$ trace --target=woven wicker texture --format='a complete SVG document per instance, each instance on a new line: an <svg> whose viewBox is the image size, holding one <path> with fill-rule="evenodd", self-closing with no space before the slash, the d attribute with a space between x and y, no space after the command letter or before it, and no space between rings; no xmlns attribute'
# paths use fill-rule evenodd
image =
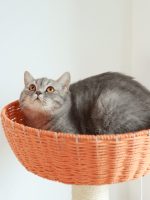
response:
<svg viewBox="0 0 150 200"><path fill-rule="evenodd" d="M66 133L59 133L31 128L23 125L24 119L20 109L18 101L16 101L6 106L2 112L2 122L7 139L13 151L19 160L25 167L28 170L40 176L48 179L70 184L93 185L109 184L113 183L122 182L140 177L149 173L150 173L150 131L146 130L133 133L113 135L78 135Z"/></svg>

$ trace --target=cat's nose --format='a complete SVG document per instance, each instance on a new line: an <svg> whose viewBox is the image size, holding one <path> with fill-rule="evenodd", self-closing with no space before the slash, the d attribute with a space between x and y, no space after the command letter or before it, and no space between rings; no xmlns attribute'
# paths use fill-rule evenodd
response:
<svg viewBox="0 0 150 200"><path fill-rule="evenodd" d="M39 97L40 94L43 94L39 91L36 91L36 93Z"/></svg>

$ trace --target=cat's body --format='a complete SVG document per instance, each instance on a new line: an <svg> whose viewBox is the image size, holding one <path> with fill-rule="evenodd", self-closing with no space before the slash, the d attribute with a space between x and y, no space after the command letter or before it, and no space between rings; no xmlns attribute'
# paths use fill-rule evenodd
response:
<svg viewBox="0 0 150 200"><path fill-rule="evenodd" d="M69 76L66 72L60 79L56 81L51 80L48 82L49 79L37 79L36 81L30 76L30 81L26 81L26 89L21 93L20 104L22 109L27 119L27 125L37 128L61 132L88 134L103 134L131 132L150 128L150 92L139 83L133 80L132 78L119 73L108 72L82 80L69 86ZM43 87L44 81L47 82L47 87L49 84L56 88L55 91L46 96L43 91L43 100L47 98L50 100L49 106L44 107L40 102L33 101L33 105L29 99L29 97L28 88L30 84L34 83L38 86L39 84L39 91ZM26 77L31 75L27 74ZM42 110L40 107L42 105Z"/></svg>

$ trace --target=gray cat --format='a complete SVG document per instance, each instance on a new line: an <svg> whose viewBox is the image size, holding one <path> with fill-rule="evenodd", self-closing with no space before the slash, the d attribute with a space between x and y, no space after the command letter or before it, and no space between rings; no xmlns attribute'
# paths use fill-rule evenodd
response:
<svg viewBox="0 0 150 200"><path fill-rule="evenodd" d="M27 125L33 127L41 129L56 131L58 132L88 134L111 134L131 132L150 128L150 92L143 86L132 78L128 76L118 73L109 72L98 75L82 80L70 85L70 74L67 72L62 75L58 80L47 79L47 78L34 79L29 72L25 72L24 77L25 87L20 96L20 106L25 115Z"/></svg>

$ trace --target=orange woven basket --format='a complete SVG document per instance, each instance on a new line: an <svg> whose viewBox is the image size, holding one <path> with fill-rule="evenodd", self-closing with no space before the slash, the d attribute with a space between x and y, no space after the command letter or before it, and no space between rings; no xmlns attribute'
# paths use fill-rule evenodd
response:
<svg viewBox="0 0 150 200"><path fill-rule="evenodd" d="M13 151L20 162L24 165L27 170L47 179L58 181L69 184L92 185L110 184L135 179L150 173L150 130L145 130L133 133L113 135L86 135L63 133L59 133L31 128L24 125L24 118L19 107L18 100L6 106L2 112L2 122L7 139Z"/></svg>

